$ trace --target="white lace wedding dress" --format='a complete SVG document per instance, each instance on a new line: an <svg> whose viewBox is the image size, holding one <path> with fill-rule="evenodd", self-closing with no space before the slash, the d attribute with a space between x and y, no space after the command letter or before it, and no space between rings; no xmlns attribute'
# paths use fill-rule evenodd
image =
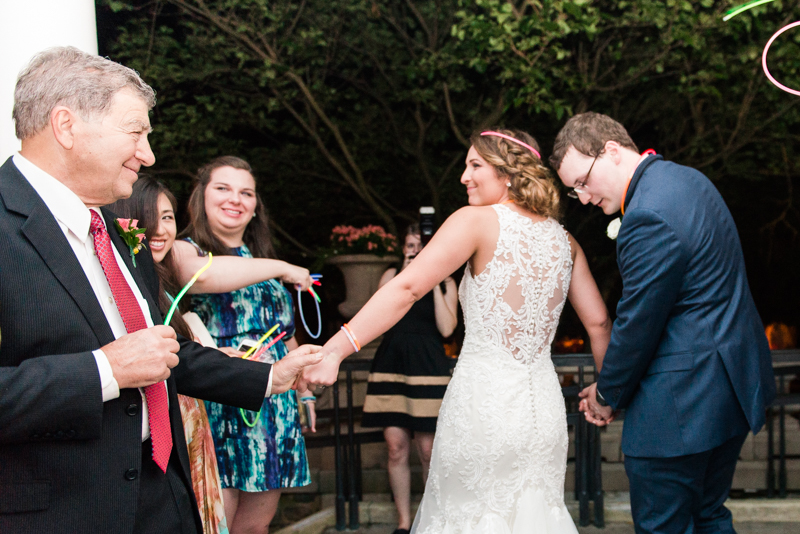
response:
<svg viewBox="0 0 800 534"><path fill-rule="evenodd" d="M550 356L550 348L569 287L572 269L571 250L565 230L553 219L536 223L503 205L494 205L501 225L496 251L483 272L474 277L468 266L459 290L467 331L459 361L441 406L434 443L429 478L411 532L415 534L527 534L578 533L563 501L568 443L565 403Z"/></svg>

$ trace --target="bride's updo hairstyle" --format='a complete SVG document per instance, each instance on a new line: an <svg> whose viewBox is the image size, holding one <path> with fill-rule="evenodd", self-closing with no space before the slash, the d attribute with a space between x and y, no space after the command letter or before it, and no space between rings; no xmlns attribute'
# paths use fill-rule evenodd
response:
<svg viewBox="0 0 800 534"><path fill-rule="evenodd" d="M515 204L536 214L558 220L561 216L560 193L551 172L544 165L539 155L522 145L497 135L502 134L515 139L540 151L539 145L533 137L526 133L518 130L497 129L498 130L482 130L474 133L470 139L472 145L481 157L496 169L498 176L510 182L509 197ZM492 132L488 134L480 135L485 132Z"/></svg>

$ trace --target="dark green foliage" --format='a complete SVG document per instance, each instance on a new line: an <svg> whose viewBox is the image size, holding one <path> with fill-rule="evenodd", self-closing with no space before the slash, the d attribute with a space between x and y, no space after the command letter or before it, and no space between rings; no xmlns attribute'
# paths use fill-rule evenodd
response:
<svg viewBox="0 0 800 534"><path fill-rule="evenodd" d="M623 122L642 149L652 147L668 159L700 169L717 184L738 222L754 287L764 317L796 315L795 265L799 259L796 235L799 222L792 182L798 175L800 99L772 87L760 70L761 51L768 38L784 24L800 19L800 7L784 0L758 7L725 23L721 16L738 1L653 1L357 0L174 0L123 2L99 0L100 19L113 24L101 52L140 71L158 93L152 142L159 160L153 170L181 196L189 189L192 172L212 157L231 153L247 158L256 169L259 188L279 226L279 248L290 257L325 244L333 225L379 223L393 232L415 218L419 205L434 205L442 218L467 201L459 179L470 133L476 128L500 124L525 129L537 137L547 156L557 130L571 114L588 110L605 112ZM583 245L611 309L620 292L613 243L603 235L609 218L571 200L564 223ZM769 66L783 83L800 88L800 31L785 33L772 47Z"/></svg>

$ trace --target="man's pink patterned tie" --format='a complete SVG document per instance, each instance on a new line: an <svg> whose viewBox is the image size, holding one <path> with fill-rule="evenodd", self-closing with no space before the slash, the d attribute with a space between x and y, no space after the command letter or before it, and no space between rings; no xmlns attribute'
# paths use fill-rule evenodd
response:
<svg viewBox="0 0 800 534"><path fill-rule="evenodd" d="M109 284L116 304L128 334L148 327L139 304L116 261L107 231L102 219L94 210L90 210L92 215L90 230L93 236L96 253ZM144 388L148 407L149 425L153 448L152 459L165 473L172 446L172 440L169 417L167 393L164 381Z"/></svg>

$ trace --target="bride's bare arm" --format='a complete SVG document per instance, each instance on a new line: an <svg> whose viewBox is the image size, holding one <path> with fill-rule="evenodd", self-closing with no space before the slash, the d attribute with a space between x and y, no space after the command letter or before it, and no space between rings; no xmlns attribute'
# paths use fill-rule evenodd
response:
<svg viewBox="0 0 800 534"><path fill-rule="evenodd" d="M576 240L570 235L570 243L574 254L573 263L572 279L568 295L569 300L589 335L593 355L598 372L602 368L603 359L609 343L612 324L605 305L595 281L590 271L586 257Z"/></svg>
<svg viewBox="0 0 800 534"><path fill-rule="evenodd" d="M244 258L236 256L214 256L211 266L203 273L189 290L189 293L225 293L277 277L287 283L300 285L304 291L311 283L309 270L280 260L261 258ZM198 256L196 249L190 244L184 241L176 241L172 249L181 284L185 284L193 277L195 273L207 263L207 258Z"/></svg>
<svg viewBox="0 0 800 534"><path fill-rule="evenodd" d="M457 325L457 310L458 300L457 287L455 282L452 278L448 277L444 281L446 293L442 291L440 283L433 287L435 319L437 328L442 336L446 338L452 335Z"/></svg>
<svg viewBox="0 0 800 534"><path fill-rule="evenodd" d="M418 299L425 295L437 284L470 259L477 250L491 241L488 230L498 226L496 214L491 207L467 207L459 210L447 219L428 244L409 265L378 291L348 324L362 346L378 337L401 319ZM324 359L322 363L306 369L301 386L305 383L331 385L336 379L340 362L355 350L344 333L340 331L323 346Z"/></svg>

